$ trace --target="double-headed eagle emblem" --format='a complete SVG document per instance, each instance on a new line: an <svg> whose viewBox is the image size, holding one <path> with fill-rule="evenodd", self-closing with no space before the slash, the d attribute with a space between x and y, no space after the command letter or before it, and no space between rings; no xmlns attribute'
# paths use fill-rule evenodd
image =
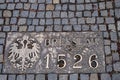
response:
<svg viewBox="0 0 120 80"><path fill-rule="evenodd" d="M30 68L36 63L40 56L39 57L40 47L36 40L28 35L24 34L26 35L24 35L20 37L19 37L13 41L13 42L10 46L8 54L8 58L10 62L13 66L14 68L18 68L18 69L23 71L27 69L28 68Z"/></svg>

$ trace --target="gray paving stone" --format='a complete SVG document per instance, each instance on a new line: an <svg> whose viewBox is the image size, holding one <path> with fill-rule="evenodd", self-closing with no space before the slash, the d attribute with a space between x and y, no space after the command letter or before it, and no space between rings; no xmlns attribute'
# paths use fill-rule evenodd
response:
<svg viewBox="0 0 120 80"><path fill-rule="evenodd" d="M116 12L112 9L110 9L110 16L114 16L114 12Z"/></svg>
<svg viewBox="0 0 120 80"><path fill-rule="evenodd" d="M116 29L115 24L109 24L108 27L108 29L112 31L116 31Z"/></svg>
<svg viewBox="0 0 120 80"><path fill-rule="evenodd" d="M17 75L8 75L8 80L15 80L16 76Z"/></svg>
<svg viewBox="0 0 120 80"><path fill-rule="evenodd" d="M81 31L81 25L73 25L73 29L76 31Z"/></svg>
<svg viewBox="0 0 120 80"><path fill-rule="evenodd" d="M69 1L67 0L61 0L61 3L65 3Z"/></svg>
<svg viewBox="0 0 120 80"><path fill-rule="evenodd" d="M106 25L99 25L99 30L102 31L106 31L106 27L107 29Z"/></svg>
<svg viewBox="0 0 120 80"><path fill-rule="evenodd" d="M45 12L37 12L37 18L44 18L44 16Z"/></svg>
<svg viewBox="0 0 120 80"><path fill-rule="evenodd" d="M105 2L100 2L99 5L100 10L101 9L105 9Z"/></svg>
<svg viewBox="0 0 120 80"><path fill-rule="evenodd" d="M68 19L62 19L62 24L68 24Z"/></svg>
<svg viewBox="0 0 120 80"><path fill-rule="evenodd" d="M78 6L77 4L77 10L80 11L84 10L84 5L83 4L79 4Z"/></svg>
<svg viewBox="0 0 120 80"><path fill-rule="evenodd" d="M1 74L0 76L0 80L7 80L7 75L3 75Z"/></svg>
<svg viewBox="0 0 120 80"><path fill-rule="evenodd" d="M40 19L40 25L44 25L45 23L45 19Z"/></svg>
<svg viewBox="0 0 120 80"><path fill-rule="evenodd" d="M110 37L109 36L108 32L104 32L104 37L106 38Z"/></svg>
<svg viewBox="0 0 120 80"><path fill-rule="evenodd" d="M45 10L45 4L39 4L38 10Z"/></svg>
<svg viewBox="0 0 120 80"><path fill-rule="evenodd" d="M38 0L38 3L45 3L45 0Z"/></svg>
<svg viewBox="0 0 120 80"><path fill-rule="evenodd" d="M112 41L117 41L118 40L117 37L117 33L115 32L110 32L110 36Z"/></svg>
<svg viewBox="0 0 120 80"><path fill-rule="evenodd" d="M48 74L48 80L59 80L57 78L57 74Z"/></svg>
<svg viewBox="0 0 120 80"><path fill-rule="evenodd" d="M29 0L30 3L36 3L38 1L36 0Z"/></svg>
<svg viewBox="0 0 120 80"><path fill-rule="evenodd" d="M3 29L3 31L10 31L10 26L4 26Z"/></svg>
<svg viewBox="0 0 120 80"><path fill-rule="evenodd" d="M76 12L76 17L82 17L82 12Z"/></svg>
<svg viewBox="0 0 120 80"><path fill-rule="evenodd" d="M23 9L23 4L21 3L17 3L16 5L16 9Z"/></svg>
<svg viewBox="0 0 120 80"><path fill-rule="evenodd" d="M14 0L6 0L6 2L14 2Z"/></svg>
<svg viewBox="0 0 120 80"><path fill-rule="evenodd" d="M17 75L17 80L25 80L25 75Z"/></svg>
<svg viewBox="0 0 120 80"><path fill-rule="evenodd" d="M78 24L85 24L85 18L78 18Z"/></svg>
<svg viewBox="0 0 120 80"><path fill-rule="evenodd" d="M106 1L106 8L109 8L107 9L112 8L113 8L113 2L112 1L108 1L107 3Z"/></svg>
<svg viewBox="0 0 120 80"><path fill-rule="evenodd" d="M0 9L6 9L7 5L8 4L0 4Z"/></svg>
<svg viewBox="0 0 120 80"><path fill-rule="evenodd" d="M120 73L116 73L112 74L112 80L119 80L120 78Z"/></svg>
<svg viewBox="0 0 120 80"><path fill-rule="evenodd" d="M4 10L3 15L5 17L11 17L12 14L11 11L7 10Z"/></svg>
<svg viewBox="0 0 120 80"><path fill-rule="evenodd" d="M27 0L21 0L21 2L27 2Z"/></svg>
<svg viewBox="0 0 120 80"><path fill-rule="evenodd" d="M0 64L0 74L2 71L2 64Z"/></svg>
<svg viewBox="0 0 120 80"><path fill-rule="evenodd" d="M37 32L42 31L44 31L44 26L36 26L36 30Z"/></svg>
<svg viewBox="0 0 120 80"><path fill-rule="evenodd" d="M92 14L93 17L98 16L98 11L96 10L97 11L93 11Z"/></svg>
<svg viewBox="0 0 120 80"><path fill-rule="evenodd" d="M53 25L49 26L46 26L45 31L53 31Z"/></svg>
<svg viewBox="0 0 120 80"><path fill-rule="evenodd" d="M116 18L120 18L120 14L118 13L120 13L120 9L115 9L115 16Z"/></svg>
<svg viewBox="0 0 120 80"><path fill-rule="evenodd" d="M115 71L120 71L120 62L117 62L113 64L114 70Z"/></svg>
<svg viewBox="0 0 120 80"><path fill-rule="evenodd" d="M115 22L114 18L105 18L106 23L114 23Z"/></svg>
<svg viewBox="0 0 120 80"><path fill-rule="evenodd" d="M92 4L85 4L85 9L87 10L91 10L92 8Z"/></svg>
<svg viewBox="0 0 120 80"><path fill-rule="evenodd" d="M115 7L120 7L120 0L115 0Z"/></svg>
<svg viewBox="0 0 120 80"><path fill-rule="evenodd" d="M60 17L60 11L53 11L53 17Z"/></svg>
<svg viewBox="0 0 120 80"><path fill-rule="evenodd" d="M11 24L16 24L17 22L17 18L11 18L10 23Z"/></svg>
<svg viewBox="0 0 120 80"><path fill-rule="evenodd" d="M4 23L4 19L1 19L0 17L0 25Z"/></svg>
<svg viewBox="0 0 120 80"><path fill-rule="evenodd" d="M9 25L10 23L10 18L5 18L5 22L4 23L5 25Z"/></svg>
<svg viewBox="0 0 120 80"><path fill-rule="evenodd" d="M112 62L112 56L107 56L106 59L106 64L111 64Z"/></svg>
<svg viewBox="0 0 120 80"><path fill-rule="evenodd" d="M46 14L46 16L44 17L48 18L52 18L52 12L51 11L47 11Z"/></svg>
<svg viewBox="0 0 120 80"><path fill-rule="evenodd" d="M61 24L61 20L59 19L54 19L54 24Z"/></svg>
<svg viewBox="0 0 120 80"><path fill-rule="evenodd" d="M28 17L28 11L21 11L21 15L19 16L24 17Z"/></svg>
<svg viewBox="0 0 120 80"><path fill-rule="evenodd" d="M110 46L105 46L105 54L107 55L111 54Z"/></svg>
<svg viewBox="0 0 120 80"><path fill-rule="evenodd" d="M0 32L0 38L5 38L6 36L4 32Z"/></svg>
<svg viewBox="0 0 120 80"><path fill-rule="evenodd" d="M4 0L0 0L0 3L4 3L6 1Z"/></svg>
<svg viewBox="0 0 120 80"><path fill-rule="evenodd" d="M115 50L116 52L117 48L117 44L115 43L111 43L111 50Z"/></svg>
<svg viewBox="0 0 120 80"><path fill-rule="evenodd" d="M11 31L18 31L18 26L13 25L12 27L11 25Z"/></svg>
<svg viewBox="0 0 120 80"><path fill-rule="evenodd" d="M101 74L101 80L111 80L111 78L109 74L105 73L103 74Z"/></svg>
<svg viewBox="0 0 120 80"><path fill-rule="evenodd" d="M61 12L61 18L67 18L68 16L67 12Z"/></svg>
<svg viewBox="0 0 120 80"><path fill-rule="evenodd" d="M1 64L4 60L3 59L3 54L0 54L0 62ZM1 69L2 71L2 67L1 65Z"/></svg>
<svg viewBox="0 0 120 80"><path fill-rule="evenodd" d="M20 32L25 31L27 31L27 26L19 26L19 30Z"/></svg>
<svg viewBox="0 0 120 80"><path fill-rule="evenodd" d="M53 19L46 19L46 25L52 25L53 23Z"/></svg>
<svg viewBox="0 0 120 80"><path fill-rule="evenodd" d="M4 11L0 10L0 17L2 17L2 12Z"/></svg>
<svg viewBox="0 0 120 80"><path fill-rule="evenodd" d="M68 80L68 75L66 74L64 75L59 75L59 80Z"/></svg>
<svg viewBox="0 0 120 80"><path fill-rule="evenodd" d="M31 18L35 18L36 12L30 11L29 16Z"/></svg>
<svg viewBox="0 0 120 80"><path fill-rule="evenodd" d="M26 3L24 5L24 9L28 10L29 8L30 10L30 5L32 4Z"/></svg>
<svg viewBox="0 0 120 80"><path fill-rule="evenodd" d="M70 25L67 25L63 26L63 31L72 31L72 26Z"/></svg>
<svg viewBox="0 0 120 80"><path fill-rule="evenodd" d="M43 74L38 74L37 73L36 78L35 80L45 80L45 75ZM51 80L52 80L52 79L51 78Z"/></svg>
<svg viewBox="0 0 120 80"><path fill-rule="evenodd" d="M39 19L33 19L32 25L38 25L39 21Z"/></svg>
<svg viewBox="0 0 120 80"><path fill-rule="evenodd" d="M117 21L117 29L120 30L120 21Z"/></svg>
<svg viewBox="0 0 120 80"><path fill-rule="evenodd" d="M77 0L77 3L84 3L84 0Z"/></svg>
<svg viewBox="0 0 120 80"><path fill-rule="evenodd" d="M29 75L30 74L26 75L26 80L34 80L34 75L31 74Z"/></svg>
<svg viewBox="0 0 120 80"><path fill-rule="evenodd" d="M31 25L33 20L34 19L27 19L26 23L27 21L27 25Z"/></svg>
<svg viewBox="0 0 120 80"><path fill-rule="evenodd" d="M75 5L69 5L69 10L70 10L74 11L75 9ZM72 0L72 1L73 1L74 0Z"/></svg>
<svg viewBox="0 0 120 80"><path fill-rule="evenodd" d="M98 80L98 74L90 74L90 80Z"/></svg>
<svg viewBox="0 0 120 80"><path fill-rule="evenodd" d="M107 72L111 72L113 69L112 70L112 65L110 64L106 66L106 70Z"/></svg>
<svg viewBox="0 0 120 80"><path fill-rule="evenodd" d="M90 27L92 31L98 31L98 25L91 25Z"/></svg>
<svg viewBox="0 0 120 80"><path fill-rule="evenodd" d="M70 24L77 24L77 18L71 18L70 20Z"/></svg>
<svg viewBox="0 0 120 80"><path fill-rule="evenodd" d="M95 18L93 17L91 18L87 18L86 21L88 23L95 23Z"/></svg>
<svg viewBox="0 0 120 80"><path fill-rule="evenodd" d="M70 18L74 18L75 17L74 12L70 11L68 13L68 17Z"/></svg>
<svg viewBox="0 0 120 80"><path fill-rule="evenodd" d="M119 59L119 54L117 52L112 54L113 60L114 61L118 61L120 58Z"/></svg>
<svg viewBox="0 0 120 80"><path fill-rule="evenodd" d="M10 2L7 7L7 9L12 10L15 8L15 4L14 3L10 4Z"/></svg>
<svg viewBox="0 0 120 80"><path fill-rule="evenodd" d="M61 8L61 4L57 4L55 7L55 10L61 10L62 6Z"/></svg>
<svg viewBox="0 0 120 80"><path fill-rule="evenodd" d="M89 80L89 75L87 74L80 74L80 80Z"/></svg>
<svg viewBox="0 0 120 80"><path fill-rule="evenodd" d="M91 2L97 2L97 0L91 0Z"/></svg>
<svg viewBox="0 0 120 80"><path fill-rule="evenodd" d="M55 31L62 31L62 26L60 25L55 25L54 28Z"/></svg>
<svg viewBox="0 0 120 80"><path fill-rule="evenodd" d="M1 38L0 39L0 44L4 44L5 43L5 39Z"/></svg>
<svg viewBox="0 0 120 80"><path fill-rule="evenodd" d="M91 11L84 11L84 16L87 17L91 17Z"/></svg>
<svg viewBox="0 0 120 80"><path fill-rule="evenodd" d="M71 3L75 3L75 0L70 0Z"/></svg>
<svg viewBox="0 0 120 80"><path fill-rule="evenodd" d="M18 17L19 15L19 10L14 10L13 13L12 17L13 16L14 17Z"/></svg>
<svg viewBox="0 0 120 80"><path fill-rule="evenodd" d="M28 31L34 31L35 26L34 28L34 26L29 26L28 29Z"/></svg>
<svg viewBox="0 0 120 80"><path fill-rule="evenodd" d="M85 31L89 30L90 29L89 25L82 25L82 30Z"/></svg>
<svg viewBox="0 0 120 80"><path fill-rule="evenodd" d="M78 80L78 74L70 74L70 80Z"/></svg>
<svg viewBox="0 0 120 80"><path fill-rule="evenodd" d="M105 41L104 39L104 45L110 45L111 41L106 39Z"/></svg>
<svg viewBox="0 0 120 80"><path fill-rule="evenodd" d="M102 10L101 12L100 10L101 16L108 16L108 11L106 10Z"/></svg>
<svg viewBox="0 0 120 80"><path fill-rule="evenodd" d="M67 10L68 9L68 5L67 4L63 4L62 6L62 10Z"/></svg>
<svg viewBox="0 0 120 80"><path fill-rule="evenodd" d="M26 22L26 18L19 18L18 23L18 25L24 25Z"/></svg>
<svg viewBox="0 0 120 80"><path fill-rule="evenodd" d="M37 10L38 4L32 4L31 7L31 9L36 10Z"/></svg>
<svg viewBox="0 0 120 80"><path fill-rule="evenodd" d="M46 0L46 3L52 3L52 0Z"/></svg>

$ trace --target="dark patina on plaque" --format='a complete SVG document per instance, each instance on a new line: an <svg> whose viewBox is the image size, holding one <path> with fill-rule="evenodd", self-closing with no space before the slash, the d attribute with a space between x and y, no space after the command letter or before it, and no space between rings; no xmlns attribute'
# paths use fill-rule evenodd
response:
<svg viewBox="0 0 120 80"><path fill-rule="evenodd" d="M105 72L105 60L103 44L102 33L94 32L44 32L34 33L36 32L30 33L26 33L10 32L7 37L4 58L5 63L4 64L4 73L92 73L96 72L98 73Z"/></svg>

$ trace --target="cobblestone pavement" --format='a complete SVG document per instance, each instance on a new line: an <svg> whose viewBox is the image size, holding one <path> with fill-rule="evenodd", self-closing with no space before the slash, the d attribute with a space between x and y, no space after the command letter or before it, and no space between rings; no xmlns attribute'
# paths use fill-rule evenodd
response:
<svg viewBox="0 0 120 80"><path fill-rule="evenodd" d="M120 29L120 0L0 0L0 80L120 80ZM7 33L10 32L43 32L52 31L56 32L61 31L69 31L67 32L74 31L78 31L80 32L85 31L89 32L90 31L95 31L93 32L99 31L104 33L103 37L104 39L104 50L106 58L105 63L106 61L106 72L102 73L91 73L86 74L82 73L76 74L77 73L71 74L21 74L8 74L2 73L3 71L3 66L4 60L3 58L6 41Z"/></svg>

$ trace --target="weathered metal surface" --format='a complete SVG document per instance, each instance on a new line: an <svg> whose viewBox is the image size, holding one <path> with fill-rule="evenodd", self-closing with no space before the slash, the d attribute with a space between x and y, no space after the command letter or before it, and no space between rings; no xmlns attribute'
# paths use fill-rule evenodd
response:
<svg viewBox="0 0 120 80"><path fill-rule="evenodd" d="M98 72L98 73L106 71L105 70L105 58L104 54L103 45L102 33L94 32L52 32L28 33L30 32L26 33L10 32L9 34L8 32L7 38L5 51L4 58L5 63L4 64L4 68L3 72L6 73L91 73Z"/></svg>

